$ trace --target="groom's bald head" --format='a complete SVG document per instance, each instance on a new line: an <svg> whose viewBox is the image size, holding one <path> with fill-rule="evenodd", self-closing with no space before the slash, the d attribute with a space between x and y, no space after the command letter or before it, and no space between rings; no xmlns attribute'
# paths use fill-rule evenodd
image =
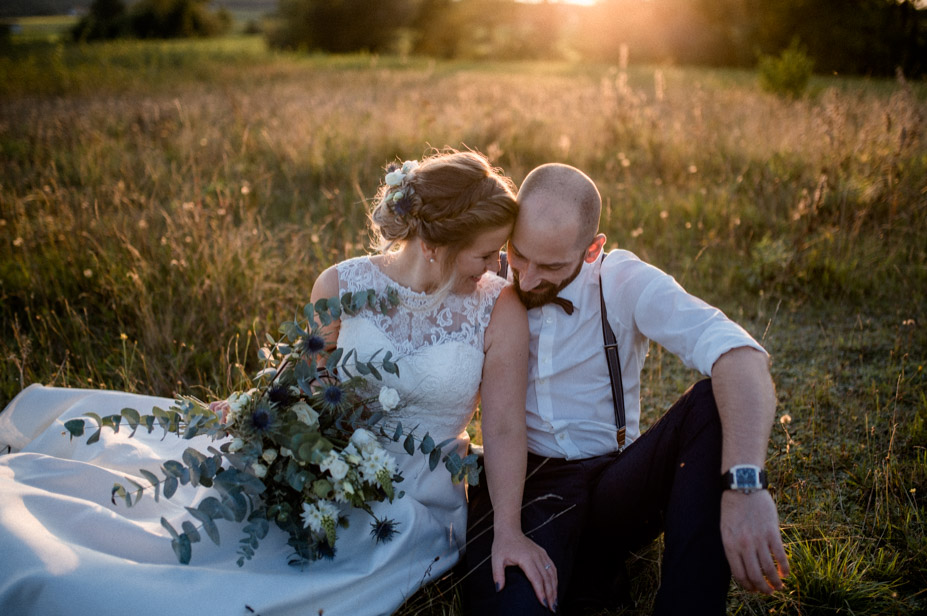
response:
<svg viewBox="0 0 927 616"><path fill-rule="evenodd" d="M587 246L597 232L601 210L601 198L593 181L580 170L568 165L557 163L550 163L538 167L529 173L520 187L517 198L520 208L517 226L526 224L531 227L574 232L573 240L579 248Z"/></svg>

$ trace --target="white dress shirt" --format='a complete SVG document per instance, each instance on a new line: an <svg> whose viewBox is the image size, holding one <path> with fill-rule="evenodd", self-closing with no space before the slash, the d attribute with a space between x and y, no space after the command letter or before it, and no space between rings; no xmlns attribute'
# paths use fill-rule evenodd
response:
<svg viewBox="0 0 927 616"><path fill-rule="evenodd" d="M599 275L600 269L609 321L617 339L622 376L626 414L626 442L630 443L640 435L640 375L651 339L679 357L686 366L709 376L716 360L730 349L747 346L766 352L744 329L726 317L720 310L689 294L670 276L625 250L615 250L592 263L584 263L579 275L558 295L573 302L575 312L569 316L559 305L551 304L527 311L531 335L527 399L528 450L538 455L569 459L581 459L617 450L615 417L600 320Z"/></svg>

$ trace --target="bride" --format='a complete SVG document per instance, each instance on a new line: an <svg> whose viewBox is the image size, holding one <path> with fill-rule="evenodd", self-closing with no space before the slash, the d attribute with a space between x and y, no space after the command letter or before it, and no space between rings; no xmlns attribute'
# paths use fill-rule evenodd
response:
<svg viewBox="0 0 927 616"><path fill-rule="evenodd" d="M0 614L41 616L100 614L234 616L391 614L422 585L443 575L456 563L466 543L466 493L441 466L430 472L426 459L404 455L399 444L391 443L406 494L392 503L374 503L374 510L396 521L397 535L389 543L373 544L361 510L349 515L354 523L339 532L335 558L311 562L303 571L287 565L286 533L274 529L243 568L235 565L235 544L199 543L190 565L178 565L159 519L177 520L187 515L180 503L196 498L198 488L184 487L191 499L143 500L131 508L110 504L111 485L168 459L178 459L190 441L140 433L132 438L107 430L95 445L67 437L64 422L89 413L113 414L128 406L146 414L155 406L170 407L170 400L118 392L29 386L0 415L0 447L11 452L0 459ZM469 444L465 428L481 402L484 461L494 512L493 572L498 585L504 584L504 567L520 566L531 580L540 601L556 605L556 572L544 551L524 536L519 523L526 454L524 419L528 333L525 311L509 284L495 275L498 251L511 231L517 209L511 184L476 153L448 151L390 171L369 216L380 253L346 260L322 272L312 288L312 300L368 289L397 292L399 305L384 313L364 310L328 326L329 344L355 349L361 362L383 348L398 357L403 379L388 374L373 386L390 385L410 404L402 408L400 421L432 435L437 442L453 437L461 455Z"/></svg>

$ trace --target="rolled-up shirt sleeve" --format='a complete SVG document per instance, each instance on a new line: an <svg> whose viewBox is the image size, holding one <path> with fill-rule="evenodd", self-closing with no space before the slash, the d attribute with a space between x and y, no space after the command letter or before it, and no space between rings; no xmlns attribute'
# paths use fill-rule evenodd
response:
<svg viewBox="0 0 927 616"><path fill-rule="evenodd" d="M766 354L765 349L742 327L730 319L720 310L687 292L669 275L654 267L642 264L650 279L638 298L633 311L634 324L642 334L678 356L688 368L694 369L706 376L711 376L712 367L721 355L735 348L750 347Z"/></svg>

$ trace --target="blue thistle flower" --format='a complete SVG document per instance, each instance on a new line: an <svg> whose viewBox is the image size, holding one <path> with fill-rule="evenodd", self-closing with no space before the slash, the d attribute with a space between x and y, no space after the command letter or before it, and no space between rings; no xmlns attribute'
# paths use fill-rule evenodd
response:
<svg viewBox="0 0 927 616"><path fill-rule="evenodd" d="M325 341L321 336L314 334L302 339L301 347L302 355L315 354L321 351L325 348Z"/></svg>
<svg viewBox="0 0 927 616"><path fill-rule="evenodd" d="M269 401L278 405L286 405L293 401L295 397L291 392L289 386L283 385L278 383L270 387L267 393L267 397Z"/></svg>
<svg viewBox="0 0 927 616"><path fill-rule="evenodd" d="M413 203L410 191L405 191L399 199L393 202L393 206L392 206L394 213L398 216L406 216L411 210Z"/></svg>
<svg viewBox="0 0 927 616"><path fill-rule="evenodd" d="M375 518L375 522L371 523L371 536L375 538L377 544L390 542L398 532L397 528L399 523L389 519L384 519L382 520Z"/></svg>
<svg viewBox="0 0 927 616"><path fill-rule="evenodd" d="M262 434L268 432L272 429L274 421L274 417L271 409L266 404L260 403L255 408L250 417L250 427L257 432Z"/></svg>
<svg viewBox="0 0 927 616"><path fill-rule="evenodd" d="M324 390L322 395L323 401L329 408L335 409L340 407L344 399L344 390L337 385L332 384L326 387Z"/></svg>

